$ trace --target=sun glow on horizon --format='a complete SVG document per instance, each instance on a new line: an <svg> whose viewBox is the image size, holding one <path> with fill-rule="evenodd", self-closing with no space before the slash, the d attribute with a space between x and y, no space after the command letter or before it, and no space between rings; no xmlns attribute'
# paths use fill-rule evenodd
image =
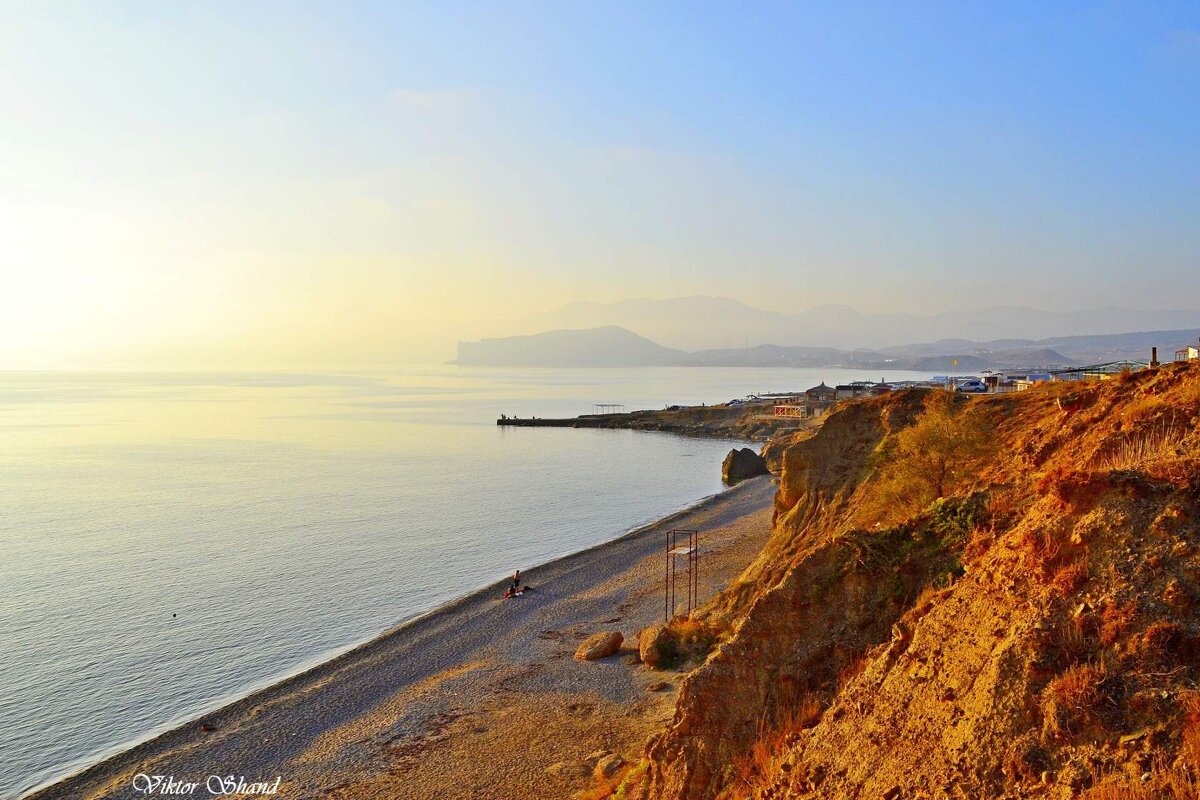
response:
<svg viewBox="0 0 1200 800"><path fill-rule="evenodd" d="M702 5L686 16L658 10L506 3L503 7L425 8L270 2L251 4L13 3L0 10L0 84L5 117L0 143L0 368L126 365L393 363L451 358L455 340L504 333L507 321L581 299L722 295L783 312L829 303L923 313L988 305L1197 307L1197 206L1200 64L1200 11L1166 8L1052 13L1041 7L944 11L934 18L894 6L860 10L813 7L749 11Z"/></svg>

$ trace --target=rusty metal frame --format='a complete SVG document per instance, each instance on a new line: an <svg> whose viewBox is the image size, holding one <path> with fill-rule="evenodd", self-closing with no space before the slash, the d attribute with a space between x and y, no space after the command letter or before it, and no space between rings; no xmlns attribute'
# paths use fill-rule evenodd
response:
<svg viewBox="0 0 1200 800"><path fill-rule="evenodd" d="M688 614L698 606L699 582L699 557L698 531L689 529L673 529L666 532L666 555L664 589L664 622L669 622L678 610L677 585L680 571L678 560L680 556L685 557L686 594L678 597L687 599L684 613Z"/></svg>

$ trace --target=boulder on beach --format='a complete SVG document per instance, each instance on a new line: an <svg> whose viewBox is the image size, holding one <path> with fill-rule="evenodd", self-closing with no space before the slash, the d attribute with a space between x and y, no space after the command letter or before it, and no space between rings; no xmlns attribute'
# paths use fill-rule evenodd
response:
<svg viewBox="0 0 1200 800"><path fill-rule="evenodd" d="M580 644L575 654L575 658L586 661L591 661L607 657L617 652L623 641L621 632L609 631L596 633Z"/></svg>
<svg viewBox="0 0 1200 800"><path fill-rule="evenodd" d="M577 778L586 777L591 774L592 770L591 766L569 761L559 761L545 768L544 773L552 777L560 777Z"/></svg>
<svg viewBox="0 0 1200 800"><path fill-rule="evenodd" d="M600 779L612 779L621 769L626 763L622 756L616 753L608 753L602 758L598 760L595 766L594 771L595 776Z"/></svg>
<svg viewBox="0 0 1200 800"><path fill-rule="evenodd" d="M761 475L769 474L766 462L760 455L750 448L732 449L722 464L722 480L727 483L734 483L741 480Z"/></svg>
<svg viewBox="0 0 1200 800"><path fill-rule="evenodd" d="M649 669L660 669L670 657L673 651L673 641L669 628L665 625L657 624L642 630L638 635L639 654L642 661Z"/></svg>

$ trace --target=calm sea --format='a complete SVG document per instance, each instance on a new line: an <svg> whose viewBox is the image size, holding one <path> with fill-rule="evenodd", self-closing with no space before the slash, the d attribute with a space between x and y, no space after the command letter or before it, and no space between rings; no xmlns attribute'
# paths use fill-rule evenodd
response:
<svg viewBox="0 0 1200 800"><path fill-rule="evenodd" d="M332 374L0 373L0 797L12 797L363 641L404 620L512 572L603 541L720 490L719 464L731 443L629 431L498 428L498 414L551 417L589 413L593 403L624 403L630 410L676 403L716 403L748 394L870 377L851 371L726 369L514 370L429 367L386 373Z"/></svg>

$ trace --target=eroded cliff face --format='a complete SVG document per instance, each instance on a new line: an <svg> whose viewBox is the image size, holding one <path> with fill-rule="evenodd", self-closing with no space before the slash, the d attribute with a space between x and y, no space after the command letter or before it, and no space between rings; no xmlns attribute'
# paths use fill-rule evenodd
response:
<svg viewBox="0 0 1200 800"><path fill-rule="evenodd" d="M898 492L896 445L929 421L931 395L913 391L853 404L831 416L817 434L784 449L774 532L762 555L732 587L699 615L723 619L734 632L683 684L672 725L649 743L639 782L628 793L657 798L762 797L863 798L1095 797L1196 798L1200 772L1200 616L1200 367L1180 364L1100 383L1052 386L1018 395L976 399L945 412L952 421L967 413L987 430L987 446L976 463L956 464L939 479L944 498L914 505ZM931 465L910 459L905 469L925 469Z"/></svg>
<svg viewBox="0 0 1200 800"><path fill-rule="evenodd" d="M861 561L868 536L840 536L849 525L855 488L869 469L871 458L884 438L916 417L923 398L912 392L871 403L852 404L832 417L815 436L797 441L783 453L774 534L758 560L702 616L717 614L739 621L735 636L683 683L674 724L650 746L652 793L673 797L709 797L729 781L733 761L753 743L761 728L778 712L835 683L839 672L869 645L887 638L910 593L919 590L927 565L906 563L881 580L880 572ZM897 587L892 578L902 574L904 586Z"/></svg>

